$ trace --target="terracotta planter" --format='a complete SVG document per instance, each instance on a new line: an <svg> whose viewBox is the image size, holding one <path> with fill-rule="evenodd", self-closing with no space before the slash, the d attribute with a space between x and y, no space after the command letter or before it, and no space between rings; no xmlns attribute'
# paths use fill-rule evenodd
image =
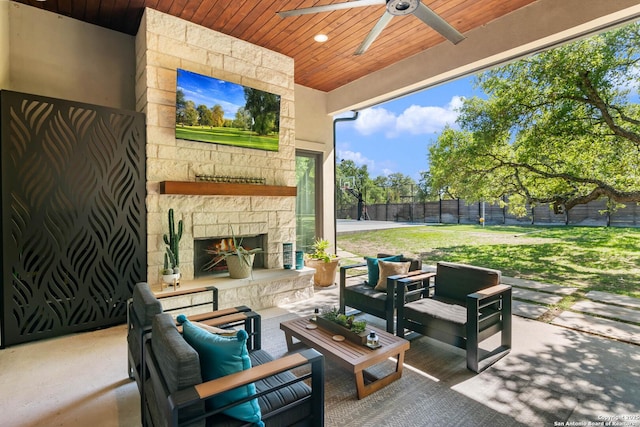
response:
<svg viewBox="0 0 640 427"><path fill-rule="evenodd" d="M241 257L234 255L226 257L225 261L226 261L230 277L237 279L241 279L250 277L254 260L255 254L248 255L249 263L244 260L245 256Z"/></svg>
<svg viewBox="0 0 640 427"><path fill-rule="evenodd" d="M306 259L304 264L308 267L316 269L314 276L314 286L325 287L335 284L337 269L339 265L339 258L335 258L328 262L324 262L323 260L311 259Z"/></svg>

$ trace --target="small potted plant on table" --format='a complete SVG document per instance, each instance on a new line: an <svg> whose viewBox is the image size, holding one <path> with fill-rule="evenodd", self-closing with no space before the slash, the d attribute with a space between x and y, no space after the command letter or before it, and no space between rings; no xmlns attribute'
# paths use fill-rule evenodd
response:
<svg viewBox="0 0 640 427"><path fill-rule="evenodd" d="M348 316L339 312L337 308L333 308L322 312L322 314L316 317L316 322L319 327L343 336L350 341L363 346L367 340L367 332L365 331L367 323L364 320L356 321L353 315Z"/></svg>
<svg viewBox="0 0 640 427"><path fill-rule="evenodd" d="M328 253L327 251L330 245L329 240L317 238L313 245L314 252L305 256L305 265L316 270L314 277L314 283L316 286L325 287L335 284L335 278L337 269L339 264L339 260L335 254Z"/></svg>

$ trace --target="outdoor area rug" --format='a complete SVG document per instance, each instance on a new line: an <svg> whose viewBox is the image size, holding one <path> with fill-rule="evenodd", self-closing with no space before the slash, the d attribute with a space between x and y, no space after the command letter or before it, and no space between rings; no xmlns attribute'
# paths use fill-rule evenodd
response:
<svg viewBox="0 0 640 427"><path fill-rule="evenodd" d="M510 354L479 375L467 370L464 351L426 337L411 338L411 347L405 356L405 365L402 378L361 400L357 400L354 376L330 361L326 362L325 425L330 426L492 426L549 425L571 422L577 423L600 422L606 417L631 417L640 415L640 399L636 391L640 385L640 378L632 367L640 363L640 347L614 341L526 319L514 319L514 348ZM276 358L287 354L284 334L279 328L280 322L295 318L295 313L263 319L263 347ZM377 367L382 370L393 369L393 362L389 361ZM382 326L379 319L364 315L369 323ZM640 420L636 419L629 424L640 426Z"/></svg>
<svg viewBox="0 0 640 427"><path fill-rule="evenodd" d="M511 417L491 409L439 383L437 379L428 377L411 369L406 362L402 378L361 400L357 399L354 375L327 360L325 367L325 426L451 426L514 426L520 424ZM263 337L270 337L263 341L263 348L275 357L284 356L287 352L284 334L279 328L280 322L296 318L295 313L264 320L262 325ZM379 375L394 369L395 365L391 360L377 367ZM458 357L464 361L463 356Z"/></svg>

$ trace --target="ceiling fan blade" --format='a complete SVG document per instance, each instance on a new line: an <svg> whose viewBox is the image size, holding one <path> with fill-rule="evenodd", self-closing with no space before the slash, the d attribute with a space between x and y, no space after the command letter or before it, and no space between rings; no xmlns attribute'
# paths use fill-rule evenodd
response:
<svg viewBox="0 0 640 427"><path fill-rule="evenodd" d="M351 1L327 5L317 6L277 12L278 15L283 18L293 16L323 12L360 7L376 5L382 5L386 4L386 0L359 0L355 1Z"/></svg>
<svg viewBox="0 0 640 427"><path fill-rule="evenodd" d="M364 53L373 42L380 34L389 22L393 16L386 11L385 12L372 29L355 52L354 55L360 55Z"/></svg>
<svg viewBox="0 0 640 427"><path fill-rule="evenodd" d="M457 44L465 38L462 34L428 7L421 2L413 14L425 23L450 41L454 44Z"/></svg>

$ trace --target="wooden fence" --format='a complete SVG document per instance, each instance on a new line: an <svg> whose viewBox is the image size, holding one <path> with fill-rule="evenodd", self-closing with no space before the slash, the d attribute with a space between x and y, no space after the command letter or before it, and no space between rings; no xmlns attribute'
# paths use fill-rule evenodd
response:
<svg viewBox="0 0 640 427"><path fill-rule="evenodd" d="M546 206L533 207L528 209L529 214L524 217L517 217L508 213L506 209L494 204L482 203L467 203L463 200L447 200L417 203L395 203L368 205L366 211L370 220L389 221L455 224L478 224L484 208L485 224L527 225L531 224L540 225L573 225L635 227L640 226L640 205L633 203L609 213L606 208L606 200L601 199L584 205L577 206L563 214L555 214L551 208ZM350 208L337 211L337 218L344 219L357 219L357 205L353 204Z"/></svg>

